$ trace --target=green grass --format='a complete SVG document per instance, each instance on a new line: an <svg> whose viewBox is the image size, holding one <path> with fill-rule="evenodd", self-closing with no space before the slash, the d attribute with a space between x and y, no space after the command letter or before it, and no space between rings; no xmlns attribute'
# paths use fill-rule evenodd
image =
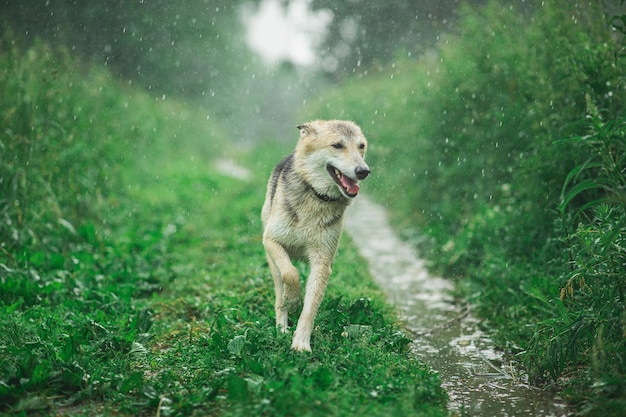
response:
<svg viewBox="0 0 626 417"><path fill-rule="evenodd" d="M266 415L445 415L446 396L435 375L409 352L408 342L397 325L393 309L387 305L348 238L342 241L326 297L320 309L312 339L313 354L301 354L290 351L290 337L275 330L273 312L273 287L261 243L260 209L264 196L265 179L280 156L274 147L254 149L254 155L239 155L258 176L246 183L218 173L211 164L226 151L220 129L200 111L176 102L156 100L137 90L121 85L99 68L79 67L69 54L39 45L25 52L4 42L0 55L0 118L5 122L0 137L0 237L0 412L10 415Z"/></svg>

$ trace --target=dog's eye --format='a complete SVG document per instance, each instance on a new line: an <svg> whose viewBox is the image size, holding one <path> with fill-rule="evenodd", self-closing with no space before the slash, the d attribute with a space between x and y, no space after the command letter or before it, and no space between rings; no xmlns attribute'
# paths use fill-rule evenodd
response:
<svg viewBox="0 0 626 417"><path fill-rule="evenodd" d="M344 148L343 144L341 143L336 143L332 144L332 147L336 149L340 149Z"/></svg>
<svg viewBox="0 0 626 417"><path fill-rule="evenodd" d="M365 149L365 145L366 144L362 143L359 145L359 149Z"/></svg>

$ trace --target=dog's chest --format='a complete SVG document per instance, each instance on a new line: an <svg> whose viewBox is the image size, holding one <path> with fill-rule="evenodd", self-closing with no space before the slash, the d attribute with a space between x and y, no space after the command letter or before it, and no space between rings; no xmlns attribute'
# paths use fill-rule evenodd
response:
<svg viewBox="0 0 626 417"><path fill-rule="evenodd" d="M342 228L345 206L326 203L308 202L303 201L300 205L287 206L281 213L281 219L274 224L274 235L276 239L286 246L295 248L305 246L309 246L317 241L332 241L337 240Z"/></svg>

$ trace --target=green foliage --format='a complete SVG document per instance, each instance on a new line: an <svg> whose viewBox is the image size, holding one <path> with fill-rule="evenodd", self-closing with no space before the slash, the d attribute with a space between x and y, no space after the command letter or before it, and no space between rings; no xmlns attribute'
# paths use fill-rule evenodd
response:
<svg viewBox="0 0 626 417"><path fill-rule="evenodd" d="M126 164L144 168L153 155L155 132L159 134L163 151L170 152L175 157L190 146L176 144L182 132L197 138L192 145L202 154L214 152L219 132L205 120L205 114L184 109L175 103L159 104L145 94L126 90L115 82L109 74L95 68L84 68L64 50L54 51L42 44L29 49L25 56L6 39L2 45L0 83L3 129L0 133L0 151L3 156L0 162L0 242L5 255L16 255L26 262L39 243L52 245L42 241L46 235L60 237L54 252L63 252L72 236L102 239L101 235L92 237L94 224L101 223L102 213L106 211L105 199L128 188L120 168ZM206 127L214 129L215 137L203 139Z"/></svg>
<svg viewBox="0 0 626 417"><path fill-rule="evenodd" d="M533 381L569 375L579 382L571 399L592 410L602 404L620 404L625 400L623 364L626 360L623 338L624 250L624 174L625 170L624 107L626 102L623 49L610 27L622 21L605 15L599 3L581 7L548 1L536 5L532 14L493 1L483 8L462 8L457 36L445 36L436 50L417 61L400 61L380 73L347 82L344 88L321 96L310 108L316 117L348 117L360 123L370 140L370 164L377 195L388 202L395 221L409 239L426 232L427 237L416 240L432 261L432 268L459 279L459 291L473 300L500 344L521 356ZM584 392L597 382L597 388Z"/></svg>
<svg viewBox="0 0 626 417"><path fill-rule="evenodd" d="M181 132L180 123L199 116L186 114L173 106L156 103L146 95L122 88L105 72L91 68L83 68L64 51L54 51L41 43L23 53L5 40L0 57L3 69L0 73L0 116L4 123L0 138L0 317L2 328L10 329L0 343L0 366L3 370L0 397L3 405L27 412L48 405L46 392L61 395L69 403L85 399L120 398L118 389L133 360L144 354L150 320L149 310L135 303L135 299L158 291L159 272L157 259L150 256L162 233L141 231L132 243L122 238L114 247L109 241L115 235L110 227L123 224L133 217L133 207L121 210L120 201L131 186L123 169L144 172L153 152L155 131L161 135L160 149L175 157L179 155L167 142ZM182 131L195 135L194 129L206 131L202 122ZM162 125L173 114L181 121ZM205 153L213 144L195 148Z"/></svg>
<svg viewBox="0 0 626 417"><path fill-rule="evenodd" d="M570 365L585 364L589 367L585 375L575 379L574 384L579 384L588 408L594 410L620 409L625 403L626 392L624 388L626 347L623 334L626 328L624 268L626 264L626 207L623 191L626 186L624 152L626 148L626 126L622 118L604 122L594 108L589 118L590 134L572 139L572 145L588 149L589 158L572 170L564 183L560 210L564 219L563 226L570 228L563 231L568 248L566 252L572 265L560 275L560 299L555 302L560 311L538 325L525 359L532 377L541 378L548 372L555 380ZM590 388L588 381L594 381Z"/></svg>
<svg viewBox="0 0 626 417"><path fill-rule="evenodd" d="M578 218L588 209L604 203L619 204L623 207L626 203L626 177L624 170L626 163L626 118L613 119L605 122L596 108L592 107L589 117L590 131L588 135L572 138L564 141L583 149L590 155L584 162L571 170L564 182L561 194L561 203L559 207L561 215L565 215L574 203L579 202L574 218Z"/></svg>

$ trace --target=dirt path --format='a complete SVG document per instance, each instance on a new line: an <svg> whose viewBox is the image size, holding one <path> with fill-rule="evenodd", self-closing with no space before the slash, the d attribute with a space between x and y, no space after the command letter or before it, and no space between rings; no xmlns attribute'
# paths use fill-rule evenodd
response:
<svg viewBox="0 0 626 417"><path fill-rule="evenodd" d="M443 387L449 392L451 409L457 411L464 410L475 416L563 416L567 414L562 404L557 400L525 384L523 376L514 368L503 362L502 354L496 351L488 337L478 327L479 321L466 311L452 304L449 293L453 286L447 280L429 274L422 259L418 258L413 248L398 238L387 222L385 209L361 194L348 210L345 223L345 229L359 249L360 254L368 261L371 273L391 302L397 305L408 330L414 337L413 349L417 356L439 373Z"/></svg>

